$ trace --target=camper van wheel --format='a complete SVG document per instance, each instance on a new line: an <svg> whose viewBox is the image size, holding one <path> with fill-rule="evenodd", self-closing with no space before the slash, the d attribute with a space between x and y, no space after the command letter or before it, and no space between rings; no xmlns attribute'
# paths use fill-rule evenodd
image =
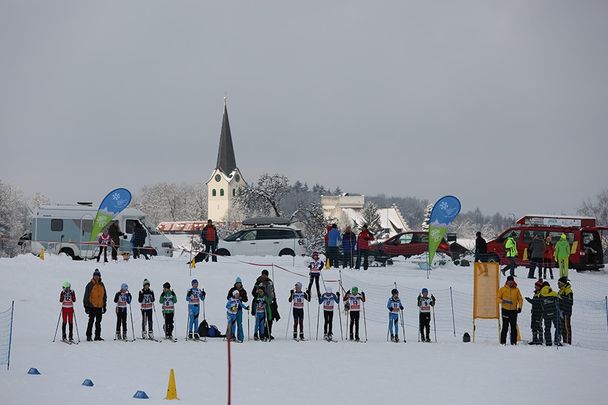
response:
<svg viewBox="0 0 608 405"><path fill-rule="evenodd" d="M61 248L59 252L59 254L63 253L70 257L70 258L74 259L74 253L72 249L70 248Z"/></svg>
<svg viewBox="0 0 608 405"><path fill-rule="evenodd" d="M220 256L230 256L230 252L228 250L224 249L218 249L216 252L217 255Z"/></svg>
<svg viewBox="0 0 608 405"><path fill-rule="evenodd" d="M279 256L289 255L290 256L295 256L295 254L293 250L288 248L284 248L286 249L282 249L279 253Z"/></svg>

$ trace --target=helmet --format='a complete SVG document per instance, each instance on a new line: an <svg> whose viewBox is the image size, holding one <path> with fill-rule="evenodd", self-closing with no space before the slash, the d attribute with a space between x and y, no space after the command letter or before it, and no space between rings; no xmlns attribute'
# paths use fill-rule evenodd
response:
<svg viewBox="0 0 608 405"><path fill-rule="evenodd" d="M171 288L171 286L169 282L166 282L163 284L163 288L167 288L167 289Z"/></svg>
<svg viewBox="0 0 608 405"><path fill-rule="evenodd" d="M424 293L422 294L427 293L428 293L428 289L426 288L422 288L421 293Z"/></svg>
<svg viewBox="0 0 608 405"><path fill-rule="evenodd" d="M198 284L198 280L197 279L193 279L191 282L192 285L197 284Z"/></svg>
<svg viewBox="0 0 608 405"><path fill-rule="evenodd" d="M122 283L120 288L122 289L120 290L126 290L124 291L128 290L128 285L126 283Z"/></svg>
<svg viewBox="0 0 608 405"><path fill-rule="evenodd" d="M391 294L393 295L397 295L399 293L397 289L395 288L391 290Z"/></svg>
<svg viewBox="0 0 608 405"><path fill-rule="evenodd" d="M353 294L357 294L358 292L358 288L356 287L352 287L351 289L351 293Z"/></svg>
<svg viewBox="0 0 608 405"><path fill-rule="evenodd" d="M301 288L302 287L302 283L301 282L298 282L294 285L298 288Z"/></svg>
<svg viewBox="0 0 608 405"><path fill-rule="evenodd" d="M68 281L64 281L62 285L63 288L70 288L71 286L69 282Z"/></svg>

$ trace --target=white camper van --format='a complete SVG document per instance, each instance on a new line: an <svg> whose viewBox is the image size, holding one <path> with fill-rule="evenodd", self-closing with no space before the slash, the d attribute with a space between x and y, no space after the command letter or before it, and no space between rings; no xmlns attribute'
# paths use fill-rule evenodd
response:
<svg viewBox="0 0 608 405"><path fill-rule="evenodd" d="M76 205L43 205L39 207L32 218L31 229L31 251L37 255L43 247L48 253L64 253L75 259L82 259L91 258L98 252L96 243L89 243L94 219L98 210L88 203L80 203ZM119 252L131 252L132 248L130 242L136 222L141 223L148 233L144 247L148 247L148 252L153 255L172 256L173 252L172 242L164 235L158 232L155 227L147 221L146 214L136 208L126 208L113 219L118 222L120 230L126 234L121 240Z"/></svg>

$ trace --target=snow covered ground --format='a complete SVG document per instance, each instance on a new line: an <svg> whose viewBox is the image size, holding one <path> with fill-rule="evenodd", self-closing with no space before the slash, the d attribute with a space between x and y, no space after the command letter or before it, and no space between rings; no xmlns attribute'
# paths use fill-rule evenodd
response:
<svg viewBox="0 0 608 405"><path fill-rule="evenodd" d="M608 291L608 278L604 272L571 275L575 299L572 347L554 348L529 346L523 342L515 348L497 344L497 325L495 321L478 321L477 343L464 344L461 340L464 331L471 332L472 268L447 266L432 271L430 280L414 263L398 261L392 266L364 271L344 270L341 275L345 287L357 286L367 294L366 313L368 344L315 341L297 343L285 338L289 314L288 293L293 284L307 279L275 267L274 276L282 319L274 328L275 342L267 343L250 341L233 345L233 404L326 403L340 404L367 403L504 404L541 404L604 403L608 394L605 383L608 360L608 335L604 298ZM80 336L83 340L87 320L81 304L84 288L97 264L93 262L74 262L65 257L48 256L45 261L26 255L11 259L0 259L0 311L9 306L12 299L16 302L14 339L11 369L0 371L0 404L105 404L131 401L136 390L144 390L150 397L149 403L160 403L165 396L170 368L175 368L178 395L183 403L226 403L226 343L221 339L210 339L208 343L138 341L131 343L113 341L115 318L111 302L101 327L106 341L73 345L51 343L60 308L58 300L61 283L69 279L78 296L77 315ZM220 258L220 263L202 263L190 272L184 258L155 258L151 261L135 260L99 266L110 300L124 281L136 295L145 277L151 281L153 290L159 295L163 281L169 281L178 296L176 323L177 336L182 337L186 322L185 292L195 276L207 292L206 311L208 321L225 329L225 296L237 276L241 277L248 292L263 267L241 263L236 260L267 264L274 263L301 274L306 274L304 259L280 258L249 258ZM436 297L437 344L416 343L417 310L414 303L420 287L427 287ZM394 281L406 306L407 344L386 343L387 313L385 306ZM530 339L528 303L520 317L520 328L524 340ZM525 278L527 270L519 268L521 294L530 296L533 281ZM323 271L327 283L337 290L338 271ZM317 307L311 304L312 338L316 333ZM30 367L37 367L43 375L33 376L25 374ZM80 385L85 378L91 378L96 386L89 388ZM141 318L134 305L134 321L138 331ZM336 313L333 333L339 338L340 330ZM450 286L454 303L454 320L450 298Z"/></svg>

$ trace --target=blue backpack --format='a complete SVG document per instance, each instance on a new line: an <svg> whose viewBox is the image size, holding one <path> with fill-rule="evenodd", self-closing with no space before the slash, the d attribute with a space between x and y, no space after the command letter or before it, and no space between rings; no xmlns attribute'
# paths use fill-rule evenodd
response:
<svg viewBox="0 0 608 405"><path fill-rule="evenodd" d="M215 325L210 325L208 329L207 336L210 337L224 337L219 330Z"/></svg>

